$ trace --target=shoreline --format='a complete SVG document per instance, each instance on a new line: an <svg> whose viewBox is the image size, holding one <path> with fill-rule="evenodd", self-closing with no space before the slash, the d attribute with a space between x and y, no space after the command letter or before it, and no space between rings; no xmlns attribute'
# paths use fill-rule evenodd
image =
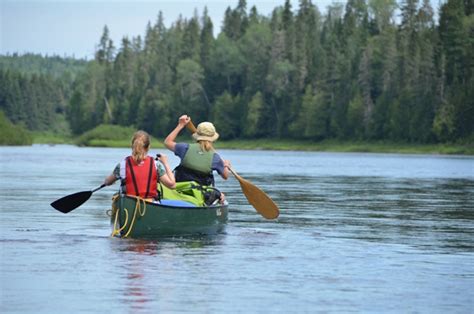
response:
<svg viewBox="0 0 474 314"><path fill-rule="evenodd" d="M217 150L222 149L265 150L288 151L323 152L331 152L352 153L356 152L363 153L382 153L405 154L459 155L474 156L474 143L464 144L449 143L427 144L417 144L382 141L366 142L358 141L325 140L320 142L274 139L258 139L256 140L232 140L226 141L220 140L216 142L215 146ZM95 147L113 147L117 148L130 147L130 140L116 140L92 139L85 144L80 146ZM48 145L63 144L77 145L74 139L55 136L38 136L34 138L33 144L44 144ZM153 143L153 148L165 148L162 142L155 139ZM183 142L190 142L189 136L183 136L177 139Z"/></svg>

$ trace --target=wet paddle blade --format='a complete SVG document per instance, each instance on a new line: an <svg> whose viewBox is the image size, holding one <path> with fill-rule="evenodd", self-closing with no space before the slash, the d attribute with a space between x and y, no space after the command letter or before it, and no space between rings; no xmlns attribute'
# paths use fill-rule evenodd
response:
<svg viewBox="0 0 474 314"><path fill-rule="evenodd" d="M231 171L239 182L242 190L247 199L252 206L265 218L270 219L276 219L279 215L279 208L267 194L251 183L238 175L235 172Z"/></svg>
<svg viewBox="0 0 474 314"><path fill-rule="evenodd" d="M89 199L92 194L92 191L82 191L84 192L80 192L69 195L61 198L51 203L51 206L55 208L57 210L63 213L67 213L75 209L81 205Z"/></svg>

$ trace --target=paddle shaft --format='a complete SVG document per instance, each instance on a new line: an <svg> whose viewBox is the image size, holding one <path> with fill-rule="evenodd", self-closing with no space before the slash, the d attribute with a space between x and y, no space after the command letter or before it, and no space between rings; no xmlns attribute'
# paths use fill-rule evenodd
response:
<svg viewBox="0 0 474 314"><path fill-rule="evenodd" d="M195 133L197 132L197 130L192 121L190 120L187 124L186 126L189 130L190 132Z"/></svg>
<svg viewBox="0 0 474 314"><path fill-rule="evenodd" d="M102 185L91 191L91 193L93 193L105 187L106 185L107 184L102 184Z"/></svg>

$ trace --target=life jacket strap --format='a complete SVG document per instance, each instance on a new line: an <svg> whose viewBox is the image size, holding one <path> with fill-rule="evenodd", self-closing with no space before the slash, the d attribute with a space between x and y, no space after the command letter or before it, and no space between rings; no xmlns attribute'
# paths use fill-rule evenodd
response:
<svg viewBox="0 0 474 314"><path fill-rule="evenodd" d="M149 157L150 160L148 161L150 162L148 176L147 186L146 190L145 199L148 198L152 176L152 169L154 162L152 157Z"/></svg>
<svg viewBox="0 0 474 314"><path fill-rule="evenodd" d="M130 162L131 156L127 157L127 163L129 167L132 177L133 184L135 189L135 195L139 195L138 185L137 184L136 179L133 168L131 161Z"/></svg>

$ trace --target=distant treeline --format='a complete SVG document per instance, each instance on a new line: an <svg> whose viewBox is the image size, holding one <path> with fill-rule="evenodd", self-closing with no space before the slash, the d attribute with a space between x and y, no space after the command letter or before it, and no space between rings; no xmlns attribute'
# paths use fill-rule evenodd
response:
<svg viewBox="0 0 474 314"><path fill-rule="evenodd" d="M66 111L68 90L70 90L72 83L64 84L59 80L48 75L38 74L25 74L17 71L9 70L4 70L0 68L0 110L4 112L10 121L15 124L21 124L25 126L30 130L41 131L56 130L58 121L65 119L58 119L57 115L62 115Z"/></svg>
<svg viewBox="0 0 474 314"><path fill-rule="evenodd" d="M167 134L175 125L180 114L187 113L197 122L209 120L214 122L222 138L264 138L388 140L425 143L472 139L474 126L474 2L470 0L447 0L436 14L429 1L407 0L398 3L394 0L348 0L345 5L333 4L322 14L310 0L299 0L299 8L293 8L288 0L268 17L259 14L256 7L248 9L245 0L240 0L235 8L226 10L221 32L216 39L213 35L214 26L206 11L189 19L180 18L167 29L161 11L155 22L147 25L145 37L123 38L118 47L111 39L106 25L97 48L95 59L81 66L72 84L49 74L26 76L13 73L0 64L0 80L11 82L0 87L0 107L13 122L22 121L31 129L51 123L41 112L65 112L73 134L80 134L104 123L135 127L146 130L159 138Z"/></svg>
<svg viewBox="0 0 474 314"><path fill-rule="evenodd" d="M64 126L64 117L73 88L73 84L78 73L84 72L88 62L84 60L77 60L70 58L63 58L56 56L48 57L32 54L14 55L0 56L0 110L4 112L10 121L15 124L20 124L34 131L63 131L68 128Z"/></svg>
<svg viewBox="0 0 474 314"><path fill-rule="evenodd" d="M20 72L24 74L39 74L52 76L54 78L60 78L63 80L71 81L76 77L78 73L83 71L88 61L86 60L80 60L69 57L64 57L54 56L44 57L38 54L34 54L28 53L20 55L16 53L10 55L0 56L0 69Z"/></svg>

